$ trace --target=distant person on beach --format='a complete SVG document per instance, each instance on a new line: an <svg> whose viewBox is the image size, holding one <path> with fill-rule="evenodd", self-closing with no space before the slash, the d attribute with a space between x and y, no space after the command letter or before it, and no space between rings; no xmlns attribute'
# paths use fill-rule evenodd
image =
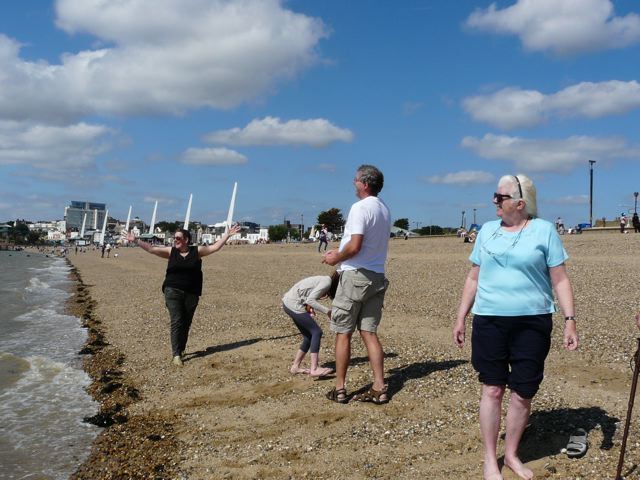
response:
<svg viewBox="0 0 640 480"><path fill-rule="evenodd" d="M240 231L240 225L234 224L214 244L207 246L190 246L191 240L191 235L189 231L181 229L174 234L174 247L155 246L138 238L132 233L128 233L127 242L136 243L147 252L169 260L162 288L165 298L165 302L170 318L170 333L173 365L182 366L191 323L202 291L203 278L201 268L202 258L220 250L231 236Z"/></svg>
<svg viewBox="0 0 640 480"><path fill-rule="evenodd" d="M323 224L319 232L319 237L318 252L322 251L321 250L322 245L324 244L324 251L326 252L328 245L328 231L325 225Z"/></svg>
<svg viewBox="0 0 640 480"><path fill-rule="evenodd" d="M634 228L635 233L640 233L640 219L637 213L638 212L634 212L632 219L632 224Z"/></svg>
<svg viewBox="0 0 640 480"><path fill-rule="evenodd" d="M377 335L377 330L381 320L383 303L388 284L384 273L391 227L390 212L386 204L377 197L383 187L384 179L382 172L374 166L363 165L358 168L354 181L357 196L360 200L351 206L339 248L328 251L323 257L323 263L333 266L339 264L340 279L335 297L332 304L331 330L335 332L336 378L335 388L326 394L328 399L340 403L347 403L346 376L351 354L351 340L353 332L358 329L367 351L374 379L371 387L364 393L353 399L381 404L388 402L389 398L384 378L384 351Z"/></svg>
<svg viewBox="0 0 640 480"><path fill-rule="evenodd" d="M104 258L104 256L106 248L106 244L104 242L101 247L101 258Z"/></svg>
<svg viewBox="0 0 640 480"><path fill-rule="evenodd" d="M487 222L479 232L470 257L472 266L465 282L453 332L454 343L462 349L465 342L465 319L470 310L473 314L472 347L471 359L482 384L479 418L484 448L484 479L502 480L496 454L497 443L500 426L503 396L507 387L511 390L507 416L504 463L522 479L532 479L534 474L518 458L518 446L529 418L532 400L543 378L544 362L551 345L552 314L556 311L553 294L554 289L565 317L563 339L566 350L575 350L578 346L573 294L565 265L567 255L554 225L537 217L536 190L531 180L523 175L514 176L508 175L501 178L493 198L499 220Z"/></svg>
<svg viewBox="0 0 640 480"><path fill-rule="evenodd" d="M332 276L314 276L303 279L295 284L282 298L284 311L289 315L304 338L290 368L291 374L308 374L314 377L320 377L333 373L332 368L319 368L319 354L321 339L323 334L322 330L315 320L316 312L321 312L331 318L331 310L318 301L327 297L334 299L340 275L335 271ZM311 369L305 369L300 366L309 350L311 359Z"/></svg>
<svg viewBox="0 0 640 480"><path fill-rule="evenodd" d="M626 225L628 220L626 215L622 212L619 219L620 231L620 233L625 233L625 231Z"/></svg>

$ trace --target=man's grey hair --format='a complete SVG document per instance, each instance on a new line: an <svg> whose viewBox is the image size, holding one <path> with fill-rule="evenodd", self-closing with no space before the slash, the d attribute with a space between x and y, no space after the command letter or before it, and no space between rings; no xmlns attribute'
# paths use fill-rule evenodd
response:
<svg viewBox="0 0 640 480"><path fill-rule="evenodd" d="M378 168L374 166L365 164L360 166L357 171L359 174L359 180L364 184L368 185L370 193L375 196L382 190L384 182L384 176Z"/></svg>

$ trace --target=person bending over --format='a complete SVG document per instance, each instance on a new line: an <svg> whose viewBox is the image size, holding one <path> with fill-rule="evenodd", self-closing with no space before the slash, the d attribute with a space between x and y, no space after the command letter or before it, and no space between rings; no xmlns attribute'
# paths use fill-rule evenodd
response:
<svg viewBox="0 0 640 480"><path fill-rule="evenodd" d="M283 309L296 325L303 337L302 342L296 354L290 370L292 374L304 373L316 377L325 376L334 372L331 368L319 368L319 354L321 339L323 334L322 330L315 320L317 310L331 318L331 310L318 301L324 298L334 298L340 275L335 271L331 276L314 276L303 279L295 284L283 297ZM300 366L309 350L311 359L311 369L305 369Z"/></svg>

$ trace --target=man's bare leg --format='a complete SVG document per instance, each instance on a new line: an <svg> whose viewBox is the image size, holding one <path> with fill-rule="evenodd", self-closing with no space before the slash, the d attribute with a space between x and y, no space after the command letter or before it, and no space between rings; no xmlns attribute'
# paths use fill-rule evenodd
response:
<svg viewBox="0 0 640 480"><path fill-rule="evenodd" d="M348 333L337 333L335 343L336 369L336 379L335 386L336 390L345 388L346 382L346 375L351 355L351 342L352 332Z"/></svg>
<svg viewBox="0 0 640 480"><path fill-rule="evenodd" d="M384 379L384 352L376 332L360 331L360 334L368 353L369 361L373 374L374 380L372 388L380 392L385 386Z"/></svg>

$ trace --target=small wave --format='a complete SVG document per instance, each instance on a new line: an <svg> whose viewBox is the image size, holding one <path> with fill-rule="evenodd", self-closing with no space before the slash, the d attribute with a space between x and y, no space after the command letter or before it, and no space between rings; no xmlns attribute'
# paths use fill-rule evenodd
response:
<svg viewBox="0 0 640 480"><path fill-rule="evenodd" d="M30 363L25 359L7 352L0 352L0 393L19 381L30 368Z"/></svg>
<svg viewBox="0 0 640 480"><path fill-rule="evenodd" d="M54 309L41 307L17 316L13 320L10 326L0 338L0 347L5 351L9 351L22 356L36 355L45 356L54 360L69 363L78 364L82 361L76 355L86 340L87 332L81 325L80 321L77 317L57 313Z"/></svg>
<svg viewBox="0 0 640 480"><path fill-rule="evenodd" d="M37 277L33 277L29 280L29 284L26 288L27 291L44 290L51 288L50 284L41 280Z"/></svg>
<svg viewBox="0 0 640 480"><path fill-rule="evenodd" d="M24 301L31 305L36 304L49 304L53 303L59 307L61 301L71 296L71 294L65 290L56 288L51 284L54 282L46 282L36 277L29 279L29 285L25 288Z"/></svg>
<svg viewBox="0 0 640 480"><path fill-rule="evenodd" d="M5 443L9 442L16 456L25 459L31 465L19 464L10 466L21 470L24 475L36 471L54 478L66 478L77 465L75 456L84 457L88 452L91 443L97 432L97 428L89 428L80 420L85 416L94 414L99 406L86 395L84 388L90 381L88 375L83 371L41 356L33 356L23 359L29 364L29 368L16 383L0 394L0 416L3 420L0 430L0 439ZM73 455L70 455L69 445L73 445Z"/></svg>

